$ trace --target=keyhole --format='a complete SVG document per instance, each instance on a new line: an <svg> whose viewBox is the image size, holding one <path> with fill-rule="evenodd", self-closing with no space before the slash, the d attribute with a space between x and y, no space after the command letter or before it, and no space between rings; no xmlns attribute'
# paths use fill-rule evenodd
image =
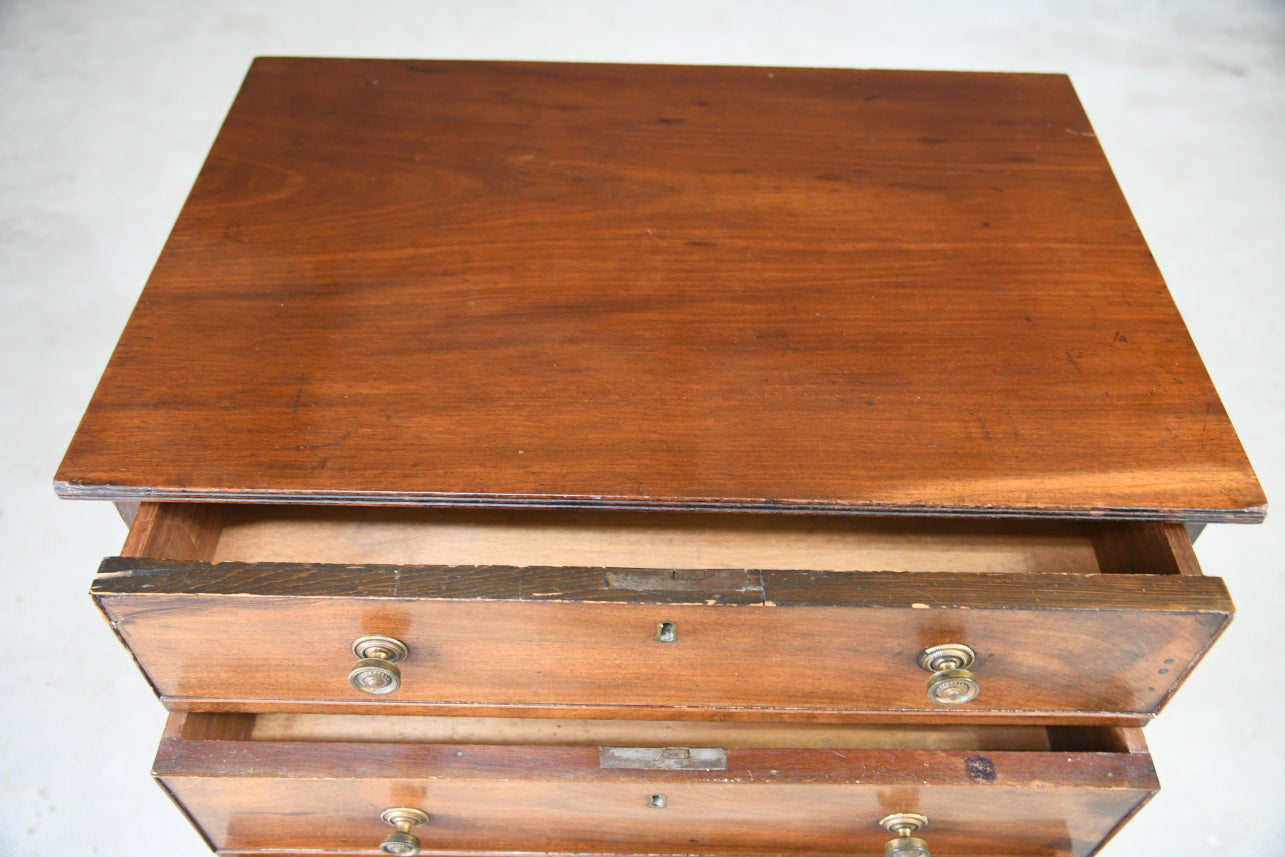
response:
<svg viewBox="0 0 1285 857"><path fill-rule="evenodd" d="M663 794L651 794L648 799L648 807L653 808L666 808L667 804L667 797Z"/></svg>
<svg viewBox="0 0 1285 857"><path fill-rule="evenodd" d="M658 641L667 643L676 641L676 623L669 621L662 621L658 623L655 638Z"/></svg>

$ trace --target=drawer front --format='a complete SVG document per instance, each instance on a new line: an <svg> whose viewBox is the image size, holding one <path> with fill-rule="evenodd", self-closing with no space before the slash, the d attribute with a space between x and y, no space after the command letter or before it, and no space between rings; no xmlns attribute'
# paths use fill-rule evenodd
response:
<svg viewBox="0 0 1285 857"><path fill-rule="evenodd" d="M549 568L347 566L194 562L120 558L105 561L93 589L99 604L160 695L174 708L243 706L245 710L359 705L365 710L459 713L471 710L629 712L631 716L745 716L939 715L1140 718L1153 715L1229 619L1231 606L1220 580L1187 575L1063 575ZM918 657L927 646L961 642L976 651L977 698L961 705L934 705ZM366 633L392 636L407 645L399 690L383 697L364 694L349 686L353 640ZM658 632L666 622L673 640Z"/></svg>
<svg viewBox="0 0 1285 857"><path fill-rule="evenodd" d="M921 835L935 853L965 855L1089 855L1158 789L1150 760L1136 732L1127 741L1112 751L1042 751L726 748L723 770L656 770L606 767L600 747L262 741L186 736L179 727L161 742L154 774L216 848L225 853L289 852L374 853L391 828L380 820L384 809L406 806L427 812L430 821L413 829L426 853L813 855L880 854L890 837L877 823L892 812L914 812L928 817Z"/></svg>

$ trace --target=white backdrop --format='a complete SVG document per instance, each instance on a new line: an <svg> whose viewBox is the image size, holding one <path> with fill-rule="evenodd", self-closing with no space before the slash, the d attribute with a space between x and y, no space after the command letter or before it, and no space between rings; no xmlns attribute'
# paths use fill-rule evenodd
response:
<svg viewBox="0 0 1285 857"><path fill-rule="evenodd" d="M558 60L1042 71L1069 72L1267 491L1277 501L1285 490L1281 380L1285 211L1285 4L1278 2L974 3L705 2L596 3L404 2L89 2L0 0L0 420L0 638L5 656L0 697L0 855L202 855L204 845L147 776L164 714L85 594L99 557L117 551L125 531L109 505L56 501L49 484L57 462L252 56L259 54ZM1277 578L1285 535L1279 516L1261 527L1212 527L1196 546L1207 572L1226 578L1241 611L1232 628L1147 734L1164 790L1104 852L1108 855L1285 854L1285 732L1276 725L1285 705L1276 622L1285 609Z"/></svg>

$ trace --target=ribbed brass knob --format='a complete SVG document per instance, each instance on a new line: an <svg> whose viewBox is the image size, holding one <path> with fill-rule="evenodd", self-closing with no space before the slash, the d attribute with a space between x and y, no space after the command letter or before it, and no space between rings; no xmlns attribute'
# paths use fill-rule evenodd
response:
<svg viewBox="0 0 1285 857"><path fill-rule="evenodd" d="M359 659L349 672L349 684L358 691L374 695L390 694L400 687L400 671L396 664L408 657L408 649L401 641L382 635L365 635L356 639L352 645L353 652Z"/></svg>
<svg viewBox="0 0 1285 857"><path fill-rule="evenodd" d="M980 686L975 675L967 669L975 662L975 652L966 645L949 643L930 647L921 652L918 659L920 667L932 673L927 685L927 695L932 702L945 705L956 705L968 702L976 698L980 691Z"/></svg>
<svg viewBox="0 0 1285 857"><path fill-rule="evenodd" d="M879 820L880 826L894 834L896 838L889 841L885 847L885 857L931 857L927 844L924 840L913 836L915 832L928 824L927 816L915 813L894 813Z"/></svg>
<svg viewBox="0 0 1285 857"><path fill-rule="evenodd" d="M385 810L381 815L381 819L397 828L394 832L388 834L380 843L380 850L384 853L401 857L411 857L418 854L420 849L420 839L409 831L414 827L428 823L430 815L418 809L403 807L393 807Z"/></svg>

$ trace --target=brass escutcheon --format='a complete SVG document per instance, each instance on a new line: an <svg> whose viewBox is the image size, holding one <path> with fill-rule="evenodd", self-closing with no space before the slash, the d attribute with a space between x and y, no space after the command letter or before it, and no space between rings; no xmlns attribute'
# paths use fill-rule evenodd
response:
<svg viewBox="0 0 1285 857"><path fill-rule="evenodd" d="M893 813L879 820L879 825L894 834L895 838L885 844L885 857L931 857L927 844L923 839L917 838L911 835L928 824L927 816L916 813Z"/></svg>
<svg viewBox="0 0 1285 857"><path fill-rule="evenodd" d="M409 653L405 644L396 639L382 635L372 634L359 637L352 643L352 651L359 659L349 672L349 683L355 689L361 692L374 695L384 695L396 691L400 686L400 671L396 664L406 659Z"/></svg>
<svg viewBox="0 0 1285 857"><path fill-rule="evenodd" d="M403 857L413 857L420 852L420 839L409 831L414 827L428 823L430 818L428 814L418 809L405 807L393 807L383 811L380 819L398 829L384 837L379 847L383 853Z"/></svg>
<svg viewBox="0 0 1285 857"><path fill-rule="evenodd" d="M971 648L963 644L947 643L926 648L918 657L918 663L921 668L934 674L928 680L927 695L932 702L945 705L958 705L974 700L980 691L980 686L974 674L968 669L975 661L976 656Z"/></svg>

